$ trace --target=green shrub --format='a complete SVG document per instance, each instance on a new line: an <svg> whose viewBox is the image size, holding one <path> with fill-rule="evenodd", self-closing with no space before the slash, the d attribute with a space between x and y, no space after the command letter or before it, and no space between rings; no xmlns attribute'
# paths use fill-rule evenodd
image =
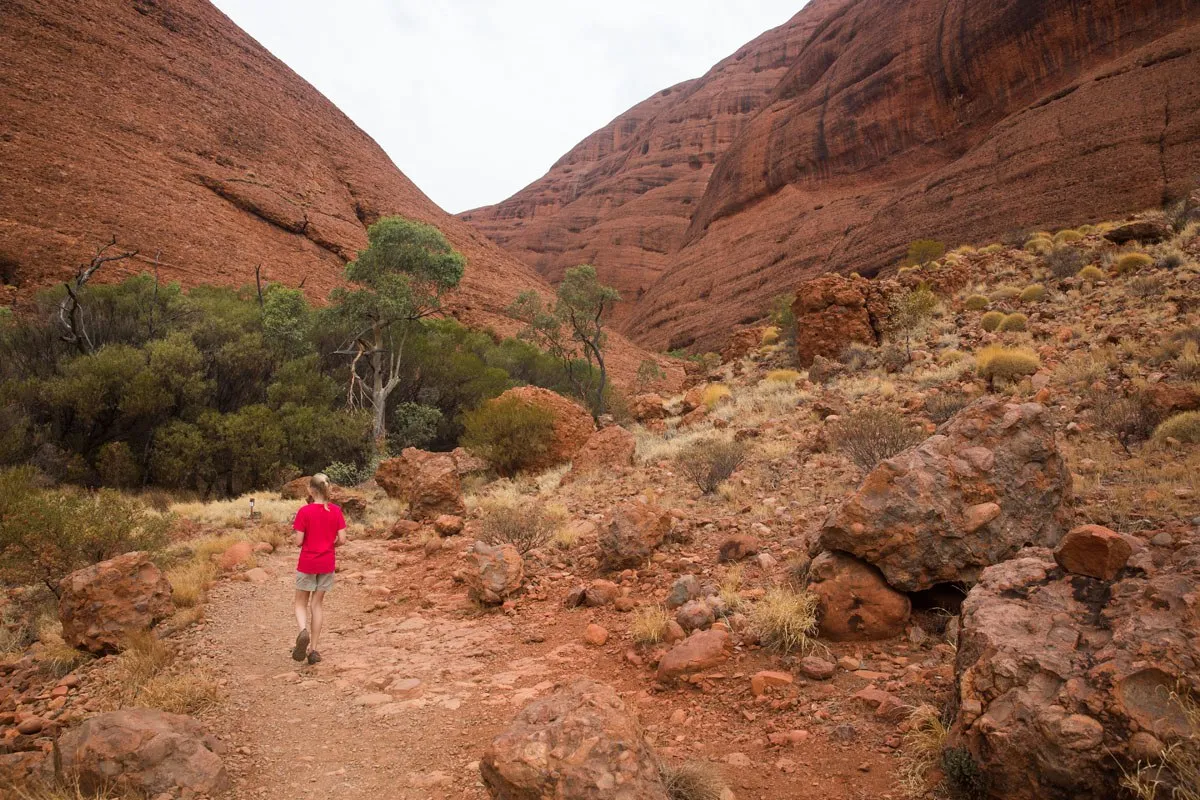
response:
<svg viewBox="0 0 1200 800"><path fill-rule="evenodd" d="M1144 253L1127 253L1117 258L1113 265L1114 272L1118 275L1125 275L1139 271L1154 264L1154 259L1150 256Z"/></svg>
<svg viewBox="0 0 1200 800"><path fill-rule="evenodd" d="M1104 280L1106 274L1099 268L1093 265L1088 265L1079 270L1077 276L1083 280L1090 282L1094 282Z"/></svg>
<svg viewBox="0 0 1200 800"><path fill-rule="evenodd" d="M332 483L339 486L348 487L354 486L361 482L360 477L361 471L357 465L343 462L332 462L322 470Z"/></svg>
<svg viewBox="0 0 1200 800"><path fill-rule="evenodd" d="M973 294L966 298L964 302L964 306L967 310L976 311L986 310L990 303L989 298L980 294Z"/></svg>
<svg viewBox="0 0 1200 800"><path fill-rule="evenodd" d="M1027 325L1028 319L1026 315L1019 313L1014 313L1005 316L998 327L998 331L1003 333L1008 332L1023 332L1027 330Z"/></svg>
<svg viewBox="0 0 1200 800"><path fill-rule="evenodd" d="M550 542L562 521L562 516L549 510L544 502L533 499L515 501L497 498L488 498L481 502L479 510L480 516L480 538L488 544L512 544L523 555L531 550L542 547Z"/></svg>
<svg viewBox="0 0 1200 800"><path fill-rule="evenodd" d="M870 471L879 463L924 440L925 433L918 429L903 415L885 408L868 408L842 417L830 425L829 432L830 440L836 449L842 452L864 471Z"/></svg>
<svg viewBox="0 0 1200 800"><path fill-rule="evenodd" d="M466 415L462 445L484 459L502 475L510 476L539 461L549 449L554 435L554 415L550 410L525 402L515 397L494 399Z"/></svg>
<svg viewBox="0 0 1200 800"><path fill-rule="evenodd" d="M1185 444L1200 444L1200 411L1191 411L1174 415L1158 425L1153 434L1154 440L1161 441L1171 438Z"/></svg>
<svg viewBox="0 0 1200 800"><path fill-rule="evenodd" d="M1022 303L1041 302L1046 296L1046 290L1043 284L1033 284L1026 287L1021 293L1019 298Z"/></svg>
<svg viewBox="0 0 1200 800"><path fill-rule="evenodd" d="M1085 254L1077 248L1066 246L1054 248L1051 252L1047 253L1044 259L1047 268L1054 277L1061 279L1073 276L1082 268L1087 261Z"/></svg>
<svg viewBox="0 0 1200 800"><path fill-rule="evenodd" d="M392 411L388 438L392 451L399 452L407 447L426 448L437 436L439 427L443 420L443 413L436 407L410 402L401 402Z"/></svg>
<svg viewBox="0 0 1200 800"><path fill-rule="evenodd" d="M1040 367L1040 360L1036 353L1026 348L1009 348L998 345L991 345L984 348L976 354L976 369L979 375L993 383L998 379L1002 381L1011 381L1018 378L1034 374Z"/></svg>
<svg viewBox="0 0 1200 800"><path fill-rule="evenodd" d="M943 242L930 239L920 239L909 244L904 264L908 266L923 266L940 258L946 253L946 247Z"/></svg>
<svg viewBox="0 0 1200 800"><path fill-rule="evenodd" d="M109 486L123 488L133 488L138 484L140 477L140 468L129 446L125 441L108 443L100 447L96 468L98 474L103 484Z"/></svg>
<svg viewBox="0 0 1200 800"><path fill-rule="evenodd" d="M952 796L957 800L985 800L988 796L988 781L969 751L964 748L948 748L942 752L942 767Z"/></svg>
<svg viewBox="0 0 1200 800"><path fill-rule="evenodd" d="M746 453L746 447L741 442L716 438L698 440L684 448L676 457L677 467L705 494L712 494L743 463Z"/></svg>
<svg viewBox="0 0 1200 800"><path fill-rule="evenodd" d="M999 328L1007 316L1004 313L999 311L986 312L981 318L980 323L984 331L993 332Z"/></svg>
<svg viewBox="0 0 1200 800"><path fill-rule="evenodd" d="M138 501L109 490L88 494L72 490L46 490L37 488L35 470L27 467L0 470L0 578L15 584L42 583L57 596L59 581L72 571L133 550L157 550L166 543L167 519L151 513Z"/></svg>
<svg viewBox="0 0 1200 800"><path fill-rule="evenodd" d="M948 392L944 391L926 398L924 405L924 411L931 420L939 424L947 421L966 406L970 402L969 398L958 392Z"/></svg>

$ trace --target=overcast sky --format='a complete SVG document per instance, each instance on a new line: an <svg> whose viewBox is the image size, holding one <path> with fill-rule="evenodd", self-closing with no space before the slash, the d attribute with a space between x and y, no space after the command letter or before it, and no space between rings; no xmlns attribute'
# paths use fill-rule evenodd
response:
<svg viewBox="0 0 1200 800"><path fill-rule="evenodd" d="M766 30L787 22L807 0L613 0L586 3L572 0L214 0L221 10L334 102L385 149L398 166L437 203L452 213L498 202L544 174L574 144L653 92L706 72L708 68Z"/></svg>

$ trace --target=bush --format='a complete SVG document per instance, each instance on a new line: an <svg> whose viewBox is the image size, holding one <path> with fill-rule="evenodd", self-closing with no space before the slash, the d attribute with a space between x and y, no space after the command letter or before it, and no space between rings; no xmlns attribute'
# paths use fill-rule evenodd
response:
<svg viewBox="0 0 1200 800"><path fill-rule="evenodd" d="M771 346L777 344L780 339L780 329L776 327L769 327L764 329L760 339L762 346Z"/></svg>
<svg viewBox="0 0 1200 800"><path fill-rule="evenodd" d="M1003 312L997 311L986 312L981 318L980 323L983 330L989 332L993 332L997 330L1003 322L1006 316Z"/></svg>
<svg viewBox="0 0 1200 800"><path fill-rule="evenodd" d="M958 392L940 392L925 399L924 411L931 420L939 424L946 422L969 403L969 398Z"/></svg>
<svg viewBox="0 0 1200 800"><path fill-rule="evenodd" d="M795 370L787 369L771 370L765 377L765 381L773 383L793 384L801 378L801 373Z"/></svg>
<svg viewBox="0 0 1200 800"><path fill-rule="evenodd" d="M1024 251L1034 254L1043 254L1048 252L1053 248L1054 243L1051 237L1047 234L1040 234L1028 240L1024 246Z"/></svg>
<svg viewBox="0 0 1200 800"><path fill-rule="evenodd" d="M104 485L128 489L136 486L140 479L140 468L127 442L108 442L100 448L96 466L97 473Z"/></svg>
<svg viewBox="0 0 1200 800"><path fill-rule="evenodd" d="M1160 413L1141 395L1124 395L1113 392L1103 391L1090 394L1097 427L1114 434L1124 447L1131 442L1147 440L1154 433L1161 420Z"/></svg>
<svg viewBox="0 0 1200 800"><path fill-rule="evenodd" d="M650 606L639 609L632 622L630 632L635 643L646 646L658 644L665 639L671 618L667 611L660 606Z"/></svg>
<svg viewBox="0 0 1200 800"><path fill-rule="evenodd" d="M1200 345L1195 341L1185 341L1179 353L1174 362L1177 375L1181 378L1189 380L1200 379Z"/></svg>
<svg viewBox="0 0 1200 800"><path fill-rule="evenodd" d="M707 409L711 410L724 402L728 402L732 400L732 393L730 389L723 384L715 383L705 387L701 397L701 402Z"/></svg>
<svg viewBox="0 0 1200 800"><path fill-rule="evenodd" d="M698 440L684 448L676 457L676 462L680 471L696 484L704 494L712 494L745 460L746 448L741 442L716 438Z"/></svg>
<svg viewBox="0 0 1200 800"><path fill-rule="evenodd" d="M921 442L925 437L924 433L918 430L903 415L891 410L880 408L869 408L843 417L830 425L829 433L832 444L865 472L872 469L879 463Z"/></svg>
<svg viewBox="0 0 1200 800"><path fill-rule="evenodd" d="M1009 348L997 345L992 345L984 348L976 354L976 369L979 375L987 379L990 385L999 380L1005 382L1034 374L1040 367L1040 360L1036 353L1026 348Z"/></svg>
<svg viewBox="0 0 1200 800"><path fill-rule="evenodd" d="M770 589L751 611L751 622L763 645L785 654L795 652L806 653L814 647L818 623L817 614L818 598L808 591L796 591L787 587L775 587Z"/></svg>
<svg viewBox="0 0 1200 800"><path fill-rule="evenodd" d="M963 800L985 800L988 796L988 781L969 751L964 748L949 748L942 752L942 768L951 791L952 797Z"/></svg>
<svg viewBox="0 0 1200 800"><path fill-rule="evenodd" d="M1026 287L1021 293L1019 298L1022 303L1039 302L1045 299L1047 293L1043 284L1033 284Z"/></svg>
<svg viewBox="0 0 1200 800"><path fill-rule="evenodd" d="M343 462L334 462L325 467L322 471L330 480L334 484L339 486L350 487L362 482L362 470L356 465Z"/></svg>
<svg viewBox="0 0 1200 800"><path fill-rule="evenodd" d="M1187 257L1184 253L1177 249L1171 249L1161 253L1156 263L1156 268L1167 270L1175 270L1187 263Z"/></svg>
<svg viewBox="0 0 1200 800"><path fill-rule="evenodd" d="M71 490L43 490L36 488L34 470L26 467L0 470L0 577L15 584L42 583L57 597L59 581L72 571L135 550L157 550L165 544L168 520L151 513L139 502L113 491L104 491L90 495Z"/></svg>
<svg viewBox="0 0 1200 800"><path fill-rule="evenodd" d="M1088 265L1079 270L1076 276L1085 281L1092 282L1100 281L1105 279L1106 275L1101 269L1093 265Z"/></svg>
<svg viewBox="0 0 1200 800"><path fill-rule="evenodd" d="M986 296L979 294L973 294L966 298L964 302L964 306L967 310L976 311L982 311L988 308L990 301Z"/></svg>
<svg viewBox="0 0 1200 800"><path fill-rule="evenodd" d="M1067 244L1079 241L1084 238L1084 234L1077 230L1071 229L1066 229L1058 232L1053 239L1054 244L1059 245Z"/></svg>
<svg viewBox="0 0 1200 800"><path fill-rule="evenodd" d="M1153 438L1157 441L1163 441L1169 437L1185 444L1200 444L1200 411L1191 411L1174 415L1157 426L1154 431Z"/></svg>
<svg viewBox="0 0 1200 800"><path fill-rule="evenodd" d="M1005 316L998 327L998 331L1003 333L1010 332L1023 332L1027 330L1027 325L1028 317L1020 313L1014 313Z"/></svg>
<svg viewBox="0 0 1200 800"><path fill-rule="evenodd" d="M1076 248L1064 246L1057 247L1047 254L1044 259L1047 268L1054 277L1061 279L1073 276L1083 267L1087 260L1085 254Z"/></svg>
<svg viewBox="0 0 1200 800"><path fill-rule="evenodd" d="M946 253L946 247L943 242L930 239L920 239L912 242L908 247L904 264L908 266L923 266L940 258Z"/></svg>
<svg viewBox="0 0 1200 800"><path fill-rule="evenodd" d="M1118 275L1125 275L1139 271L1154 264L1154 259L1150 256L1144 253L1127 253L1117 258L1113 266L1114 272Z"/></svg>
<svg viewBox="0 0 1200 800"><path fill-rule="evenodd" d="M439 427L443 420L443 413L436 407L410 402L403 402L398 404L392 412L388 438L390 445L395 452L399 452L408 447L425 448L437 437Z"/></svg>
<svg viewBox="0 0 1200 800"><path fill-rule="evenodd" d="M1015 287L1009 286L1003 286L994 290L988 297L994 302L1002 302L1011 301L1019 298L1021 290Z"/></svg>
<svg viewBox="0 0 1200 800"><path fill-rule="evenodd" d="M709 763L692 761L676 765L659 764L659 773L669 800L721 800L727 788L718 769Z"/></svg>
<svg viewBox="0 0 1200 800"><path fill-rule="evenodd" d="M522 401L518 398L511 397L489 401L478 409L465 415L465 431L462 441L463 446L485 460L502 475L510 476L539 461L549 449L554 435L554 416L552 411Z"/></svg>
<svg viewBox="0 0 1200 800"><path fill-rule="evenodd" d="M1130 294L1143 299L1158 296L1162 292L1164 285L1164 280L1161 276L1152 274L1135 276L1129 283L1128 287Z"/></svg>
<svg viewBox="0 0 1200 800"><path fill-rule="evenodd" d="M544 503L534 500L521 501L496 498L488 498L480 503L480 539L491 545L512 544L523 555L530 551L544 546L550 542L562 521L561 515L550 511Z"/></svg>

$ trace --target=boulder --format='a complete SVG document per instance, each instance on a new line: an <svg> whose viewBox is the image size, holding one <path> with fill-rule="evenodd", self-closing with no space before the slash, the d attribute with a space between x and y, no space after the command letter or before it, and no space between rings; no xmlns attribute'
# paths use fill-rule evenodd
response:
<svg viewBox="0 0 1200 800"><path fill-rule="evenodd" d="M673 521L670 512L654 504L635 501L630 501L619 506L599 536L601 566L608 571L640 567L660 545L672 529Z"/></svg>
<svg viewBox="0 0 1200 800"><path fill-rule="evenodd" d="M721 361L726 363L740 359L757 350L761 346L766 327L758 326L735 331L731 336L728 342L721 352Z"/></svg>
<svg viewBox="0 0 1200 800"><path fill-rule="evenodd" d="M486 461L472 454L463 447L457 447L449 454L455 463L456 469L461 476L479 473L487 472L490 468Z"/></svg>
<svg viewBox="0 0 1200 800"><path fill-rule="evenodd" d="M413 448L405 448L399 457L381 461L375 475L376 481L390 497L401 499L409 504L409 515L415 520L433 520L442 515L465 516L466 510L463 502L459 472L453 457L446 453L433 453Z"/></svg>
<svg viewBox="0 0 1200 800"><path fill-rule="evenodd" d="M434 530L441 536L445 537L457 535L461 533L464 527L464 521L461 516L446 514L438 516L433 523Z"/></svg>
<svg viewBox="0 0 1200 800"><path fill-rule="evenodd" d="M1063 538L1054 552L1055 561L1068 573L1084 575L1101 580L1113 580L1125 566L1133 552L1133 548L1127 540L1116 532L1102 526L1089 524L1074 528Z"/></svg>
<svg viewBox="0 0 1200 800"><path fill-rule="evenodd" d="M685 632L707 629L712 625L716 618L712 606L704 599L696 599L687 602L676 611L675 620Z"/></svg>
<svg viewBox="0 0 1200 800"><path fill-rule="evenodd" d="M575 455L570 472L564 478L564 482L569 482L585 474L601 472L610 473L614 470L630 467L633 463L636 446L636 440L633 434L624 428L617 425L611 425L600 430L591 435L583 447Z"/></svg>
<svg viewBox="0 0 1200 800"><path fill-rule="evenodd" d="M239 541L233 543L221 553L215 556L217 566L224 571L232 571L247 566L253 561L254 555L253 543L246 541Z"/></svg>
<svg viewBox="0 0 1200 800"><path fill-rule="evenodd" d="M848 554L837 552L824 552L815 557L809 567L809 587L818 599L819 630L823 637L836 641L848 641L884 639L902 635L911 612L911 603L908 596L890 587L878 569Z"/></svg>
<svg viewBox="0 0 1200 800"><path fill-rule="evenodd" d="M59 585L59 612L65 641L71 646L97 654L116 652L133 634L149 631L152 626L172 613L171 586L163 572L142 552L131 552L76 571L63 578Z"/></svg>
<svg viewBox="0 0 1200 800"><path fill-rule="evenodd" d="M1062 572L1049 549L1034 547L984 571L963 603L957 660L957 714L951 730L951 744L968 749L987 779L992 796L1023 800L1038 798L1095 800L1114 797L1123 774L1152 749L1151 740L1169 744L1195 732L1176 696L1200 693L1200 623L1195 586L1200 585L1200 540L1194 536L1147 570L1126 569L1114 583Z"/></svg>
<svg viewBox="0 0 1200 800"><path fill-rule="evenodd" d="M345 516L352 518L358 518L365 514L368 503L367 495L356 490L348 489L335 484L331 484L330 500L341 508ZM312 499L309 490L309 483L312 476L305 476L286 483L280 490L281 497L286 500L302 500L310 503Z"/></svg>
<svg viewBox="0 0 1200 800"><path fill-rule="evenodd" d="M630 402L630 413L636 421L643 422L664 419L667 415L664 398L656 393L647 393L635 396Z"/></svg>
<svg viewBox="0 0 1200 800"><path fill-rule="evenodd" d="M886 302L872 283L861 277L849 277L833 273L829 273L806 281L798 287L793 309L797 325L797 355L800 366L808 368L816 356L836 360L851 342L875 346L879 343L879 320L886 318Z"/></svg>
<svg viewBox="0 0 1200 800"><path fill-rule="evenodd" d="M984 397L965 408L924 441L873 468L856 491L830 513L818 535L816 550L835 550L849 553L879 568L892 588L916 592L945 582L974 582L983 568L1009 558L1026 544L1053 547L1066 531L1069 516L1070 474L1059 451L1044 407L1035 403L1012 404L995 397Z"/></svg>
<svg viewBox="0 0 1200 800"><path fill-rule="evenodd" d="M1174 236L1174 231L1165 221L1153 220L1141 220L1122 225L1104 234L1104 238L1115 244L1122 245L1132 242L1140 242L1150 244L1161 242Z"/></svg>
<svg viewBox="0 0 1200 800"><path fill-rule="evenodd" d="M522 586L524 575L523 561L515 546L508 544L491 546L477 540L468 554L469 566L464 575L470 597L477 602L486 605L499 605Z"/></svg>
<svg viewBox="0 0 1200 800"><path fill-rule="evenodd" d="M677 578L669 591L666 601L666 608L671 609L679 608L688 602L701 596L701 584L695 575L688 574Z"/></svg>
<svg viewBox="0 0 1200 800"><path fill-rule="evenodd" d="M91 718L59 738L58 744L63 775L77 781L81 790L91 792L112 788L151 795L167 793L173 796L178 793L214 795L228 788L228 779L214 740L205 734L199 723L189 717L148 709L121 709Z"/></svg>
<svg viewBox="0 0 1200 800"><path fill-rule="evenodd" d="M669 682L714 668L725 662L729 658L730 638L729 633L721 627L716 627L703 631L698 631L677 644L660 659L657 670L657 679L661 682Z"/></svg>
<svg viewBox="0 0 1200 800"><path fill-rule="evenodd" d="M761 543L759 539L752 535L744 533L735 533L724 540L719 548L719 561L723 562L740 561L758 554L761 548Z"/></svg>
<svg viewBox="0 0 1200 800"><path fill-rule="evenodd" d="M584 678L524 708L507 730L491 741L480 762L480 774L490 796L502 800L669 800L659 776L657 759L648 745L633 709L628 707L611 687Z"/></svg>
<svg viewBox="0 0 1200 800"><path fill-rule="evenodd" d="M507 390L492 402L514 399L549 411L553 418L553 435L545 454L525 466L527 470L535 473L572 460L587 442L596 429L591 415L578 403L548 389L530 386L523 386Z"/></svg>

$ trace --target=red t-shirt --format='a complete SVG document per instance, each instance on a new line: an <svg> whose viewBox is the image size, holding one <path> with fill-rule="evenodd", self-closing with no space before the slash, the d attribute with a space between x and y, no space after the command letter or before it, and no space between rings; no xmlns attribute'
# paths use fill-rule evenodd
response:
<svg viewBox="0 0 1200 800"><path fill-rule="evenodd" d="M297 571L308 574L326 574L335 572L335 542L338 532L345 528L346 524L340 507L331 503L327 507L320 503L311 503L298 510L293 527L295 531L304 533L301 549L297 566Z"/></svg>

